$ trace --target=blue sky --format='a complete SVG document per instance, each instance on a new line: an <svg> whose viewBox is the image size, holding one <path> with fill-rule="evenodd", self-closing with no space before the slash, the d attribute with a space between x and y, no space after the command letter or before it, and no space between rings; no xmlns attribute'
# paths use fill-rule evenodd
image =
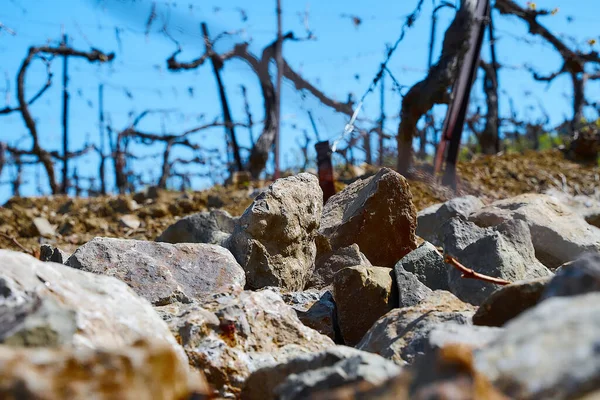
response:
<svg viewBox="0 0 600 400"><path fill-rule="evenodd" d="M59 41L63 25L73 47L87 51L91 46L116 53L116 60L110 65L96 65L77 59L70 60L70 126L72 150L80 149L86 142L98 142L98 84L105 83L105 109L114 128L119 130L127 127L131 111L139 113L146 109L173 109L177 111L146 118L140 127L147 131L176 133L213 120L221 113L214 77L208 63L198 70L175 73L166 70L166 60L175 49L175 44L158 32L167 17L169 31L184 47L178 60L191 60L204 51L198 23L206 21L213 36L223 31L245 29L240 33L217 44L218 51L228 50L236 41L252 39L250 50L258 52L275 37L275 1L156 0L159 17L148 36L144 32L152 0L1 0L0 22L16 32L15 36L0 32L0 107L16 104L15 77L29 46ZM310 27L318 40L285 43L284 54L290 65L330 97L345 101L350 92L359 98L368 87L383 58L386 44L395 41L406 16L415 7L417 0L380 1L333 0L319 1L283 0L284 31L292 30L299 36L305 32L301 15L308 10ZM541 39L527 34L525 24L516 18L496 15L499 62L505 66L500 75L501 89L514 99L521 117L539 119L538 98L551 116L551 124L557 124L571 114L570 83L566 75L549 84L534 82L522 66L529 63L545 75L560 68L561 60L557 53ZM309 97L304 99L286 83L283 98L282 165L300 164L296 142L306 128L314 139L307 116L309 109L316 117L321 137L333 139L339 136L348 120ZM573 36L581 43L600 36L597 26L600 4L597 0L539 0L536 5L541 8L559 8L558 14L541 20L554 32ZM423 12L392 58L389 67L401 84L410 86L425 76L432 1L426 0ZM50 150L61 148L61 86L62 60L56 59L52 64L54 75L53 85L31 109L39 127L42 143ZM251 109L256 122L263 119L262 99L255 75L240 60L226 64L223 74L235 121L245 121L240 84L247 85ZM0 140L28 147L30 142L20 114L0 116ZM401 98L387 78L386 103L387 131L396 132ZM223 129L215 128L191 138L207 148L224 148ZM29 70L26 88L30 97L46 79L44 68L38 61ZM366 100L359 117L375 120L379 112L379 94L374 92ZM76 161L80 176L94 176L97 170L97 157L90 155ZM447 8L440 13L436 51L438 55L444 31L454 12ZM160 161L151 159L135 163L135 169L157 175ZM26 170L23 195L35 194L36 170ZM161 147L136 146L137 154L157 154ZM590 99L598 101L600 85L594 84L587 89ZM239 128L237 133L243 145L248 145L248 129ZM9 185L0 187L0 203L10 196ZM343 14L360 16L363 22L357 27ZM508 113L508 96L501 96L501 113ZM198 188L211 183L208 179L196 179L193 184ZM0 181L8 181L10 172L6 167ZM481 99L479 80L473 96ZM247 13L247 22L242 21L240 7ZM181 150L177 156L190 157L190 153ZM261 132L259 125L253 128L255 137ZM489 59L486 47L482 57ZM443 115L443 106L436 111ZM120 27L118 38L114 31ZM7 78L10 86L7 96Z"/></svg>

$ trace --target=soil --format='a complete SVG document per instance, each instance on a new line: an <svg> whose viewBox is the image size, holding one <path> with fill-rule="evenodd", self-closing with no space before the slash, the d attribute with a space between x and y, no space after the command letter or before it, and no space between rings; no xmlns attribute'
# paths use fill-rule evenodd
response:
<svg viewBox="0 0 600 400"><path fill-rule="evenodd" d="M262 182L254 185L216 186L204 191L184 193L151 189L132 195L105 196L89 198L71 198L64 196L52 196L29 198L13 198L0 208L0 248L24 251L37 255L41 243L52 243L67 252L71 252L94 237L101 236L153 240L168 226L183 216L213 208L221 208L235 215L240 215L252 201L252 192L268 183ZM524 193L541 193L550 188L557 188L569 193L600 196L600 167L578 164L566 159L559 150L552 151L516 153L491 156L479 156L469 161L459 163L457 169L460 178L457 193L440 185L430 172L431 167L423 163L417 163L417 170L408 178L413 196L413 200L418 210L459 195L472 194L478 196L486 203ZM56 235L51 238L40 238L33 222L36 217L46 218L56 229ZM339 190L357 178L346 171L337 175L340 180L335 184ZM126 215L132 215L140 221L139 228L120 220ZM362 168L361 175L368 176L375 172L375 168Z"/></svg>

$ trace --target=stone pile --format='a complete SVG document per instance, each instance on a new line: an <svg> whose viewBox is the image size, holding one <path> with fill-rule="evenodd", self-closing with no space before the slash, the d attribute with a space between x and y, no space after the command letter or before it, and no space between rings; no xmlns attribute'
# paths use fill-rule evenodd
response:
<svg viewBox="0 0 600 400"><path fill-rule="evenodd" d="M178 221L152 241L97 237L70 254L45 244L38 260L25 254L0 250L0 398L61 399L170 399L236 398L247 399L468 399L590 399L600 397L600 229L595 225L594 208L579 206L583 200L548 194L527 194L487 204L472 196L457 198L416 212L407 180L389 168L358 180L325 203L316 176L305 173L281 179L259 193L240 218L219 210L193 214ZM447 253L478 273L511 282L504 286L466 277L443 259ZM121 224L135 225L133 218L123 218ZM49 228L38 220L40 234Z"/></svg>

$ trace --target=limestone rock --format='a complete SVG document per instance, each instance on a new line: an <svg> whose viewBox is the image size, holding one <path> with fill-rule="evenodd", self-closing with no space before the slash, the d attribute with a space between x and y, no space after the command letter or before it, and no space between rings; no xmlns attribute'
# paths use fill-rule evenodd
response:
<svg viewBox="0 0 600 400"><path fill-rule="evenodd" d="M368 267L372 266L368 259L360 251L358 245L352 244L351 246L339 248L338 250L327 253L316 260L315 269L307 285L309 287L323 288L332 284L334 275L343 268L359 266Z"/></svg>
<svg viewBox="0 0 600 400"><path fill-rule="evenodd" d="M405 256L397 263L395 268L401 267L405 270L414 274L421 283L433 290L449 290L448 279L448 270L450 267L445 264L442 256L430 242L425 242L410 253Z"/></svg>
<svg viewBox="0 0 600 400"><path fill-rule="evenodd" d="M600 199L598 196L594 197L582 195L571 195L556 189L549 189L544 193L556 199L573 211L576 214L584 218L588 224L600 228Z"/></svg>
<svg viewBox="0 0 600 400"><path fill-rule="evenodd" d="M139 294L155 305L162 305L177 301L189 301L193 298L201 298L216 292L228 290L230 286L245 286L245 273L228 250L216 245L202 244L172 244L123 239L103 238L96 238L76 250L66 263L70 266L85 271L115 277L125 282Z"/></svg>
<svg viewBox="0 0 600 400"><path fill-rule="evenodd" d="M119 218L119 223L122 227L135 230L136 229L138 229L141 225L141 221L135 215L131 214L127 214L122 216Z"/></svg>
<svg viewBox="0 0 600 400"><path fill-rule="evenodd" d="M184 217L168 227L156 240L157 242L178 243L202 243L222 245L233 231L234 225L236 219L230 216L226 211L220 210L212 210L209 212L201 212Z"/></svg>
<svg viewBox="0 0 600 400"><path fill-rule="evenodd" d="M366 179L356 181L340 192L330 198L324 208L320 232L330 240L333 249L349 246L355 242L372 264L392 268L397 261L417 247L415 234L416 224L416 213L408 183L403 176L388 168L383 168L375 175Z"/></svg>
<svg viewBox="0 0 600 400"><path fill-rule="evenodd" d="M590 225L580 216L576 214L556 199L546 195L534 194L525 194L513 198L495 202L473 214L470 219L480 226L494 226L506 221L516 219L525 221L529 226L536 257L550 269L554 269L566 262L572 261L587 252L600 252L600 229Z"/></svg>
<svg viewBox="0 0 600 400"><path fill-rule="evenodd" d="M319 226L322 209L322 193L316 177L306 173L275 181L265 192L257 197L237 222L233 233L226 244L246 272L248 288L256 289L268 286L277 286L293 291L303 290L312 272L316 255L315 237Z"/></svg>
<svg viewBox="0 0 600 400"><path fill-rule="evenodd" d="M443 239L439 234L444 223L450 219L459 216L467 219L471 214L485 206L483 202L476 197L467 194L467 196L455 198L444 203L433 205L423 210L418 213L417 235L437 246L442 245Z"/></svg>
<svg viewBox="0 0 600 400"><path fill-rule="evenodd" d="M85 349L77 351L67 348L56 349L42 348L17 348L6 346L0 346L0 398L7 399L82 400L95 399L152 400L150 399L171 400L189 399L193 396L207 396L211 394L205 379L199 374L190 374L186 365L180 362L179 356L172 347L159 343L139 341L129 346L113 350L99 350Z"/></svg>
<svg viewBox="0 0 600 400"><path fill-rule="evenodd" d="M598 338L600 338L600 293L596 292L577 296L551 298L541 302L535 307L523 313L505 325L505 331L497 339L475 352L475 365L478 371L484 374L500 389L511 398L528 399L576 399L600 389L600 357L598 357Z"/></svg>
<svg viewBox="0 0 600 400"><path fill-rule="evenodd" d="M550 276L531 280L519 281L503 287L495 291L486 299L482 303L473 317L473 324L478 325L500 327L523 312L535 306L540 300L543 292L552 278Z"/></svg>
<svg viewBox="0 0 600 400"><path fill-rule="evenodd" d="M187 364L184 354L167 327L147 301L139 297L124 283L114 278L88 273L54 263L43 262L22 253L0 250L0 312L0 342L9 345L33 347L37 346L54 347L63 345L75 348L109 349L127 346L141 338L155 339L172 346L181 356L182 363Z"/></svg>
<svg viewBox="0 0 600 400"><path fill-rule="evenodd" d="M393 270L382 267L350 267L339 271L334 277L333 294L337 308L338 321L341 334L345 344L352 346L358 343L374 322L393 308L397 306L398 300L396 288L392 278Z"/></svg>
<svg viewBox="0 0 600 400"><path fill-rule="evenodd" d="M49 238L55 237L56 233L55 227L51 225L49 221L45 218L38 217L33 219L32 223L38 236Z"/></svg>
<svg viewBox="0 0 600 400"><path fill-rule="evenodd" d="M482 228L476 227L471 223L456 218L446 223L458 228L454 230L458 234L452 235L446 230L444 238L444 250L458 259L463 265L487 276L502 278L511 282L522 280L538 278L551 275L550 271L536 259L528 226L522 220L511 220L492 228ZM450 290L462 300L476 305L480 304L500 286L479 280L462 278L462 272L453 268L448 270L448 278ZM471 229L474 233L468 233Z"/></svg>
<svg viewBox="0 0 600 400"><path fill-rule="evenodd" d="M336 346L315 354L304 354L279 365L263 368L253 373L247 381L242 394L242 399L247 400L291 399L304 399L309 398L311 394L324 389L332 389L346 384L362 382L377 385L388 379L399 375L401 368L392 362L376 355L344 346Z"/></svg>
<svg viewBox="0 0 600 400"><path fill-rule="evenodd" d="M412 362L416 356L423 355L428 349L428 336L431 331L442 323L447 322L455 322L459 324L470 324L472 316L475 310L473 306L464 303L447 291L434 291L430 296L416 306L394 309L379 319L364 336L357 346L358 349L378 354L401 365L407 362Z"/></svg>
<svg viewBox="0 0 600 400"><path fill-rule="evenodd" d="M238 395L247 377L253 372L260 368L279 363L303 353L318 352L334 345L332 340L301 323L292 307L288 306L276 292L264 290L259 292L241 291L214 295L201 304L173 304L156 308L167 322L176 338L186 351L192 366L205 373L209 383L217 389L221 396Z"/></svg>

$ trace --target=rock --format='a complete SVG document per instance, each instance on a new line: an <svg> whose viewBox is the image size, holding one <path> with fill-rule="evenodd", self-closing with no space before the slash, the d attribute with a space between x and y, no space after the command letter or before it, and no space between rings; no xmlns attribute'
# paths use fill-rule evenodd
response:
<svg viewBox="0 0 600 400"><path fill-rule="evenodd" d="M456 258L465 266L485 275L504 279L512 282L529 279L533 279L551 275L550 271L536 259L528 226L523 220L511 220L492 228L479 228L456 217L445 225L444 247L445 251ZM461 271L453 268L448 270L448 280L451 291L462 300L478 306L500 286L498 285L474 279L463 279ZM449 231L459 232L455 234L448 234L449 225L455 227ZM471 229L474 233L468 233Z"/></svg>
<svg viewBox="0 0 600 400"><path fill-rule="evenodd" d="M127 214L122 216L119 218L119 224L123 227L129 229L133 229L133 230L137 229L141 226L141 222L137 217L137 216L131 214Z"/></svg>
<svg viewBox="0 0 600 400"><path fill-rule="evenodd" d="M412 362L416 356L423 355L428 349L428 335L436 327L445 322L455 322L459 324L469 324L475 309L470 305L464 303L447 291L434 291L430 296L416 306L396 309L392 310L375 322L356 347L358 349L378 354L401 365L407 362Z"/></svg>
<svg viewBox="0 0 600 400"><path fill-rule="evenodd" d="M0 311L0 343L11 345L33 347L38 346L53 347L67 345L75 349L112 349L127 346L142 338L154 339L166 343L181 355L181 362L187 365L187 360L166 325L159 317L147 301L139 297L125 284L115 278L88 273L54 263L43 262L22 253L0 250Z"/></svg>
<svg viewBox="0 0 600 400"><path fill-rule="evenodd" d="M399 375L401 368L395 364L376 355L344 346L336 346L315 354L304 354L278 365L263 368L253 373L247 380L241 396L243 400L296 399L308 399L312 393L325 389L332 389L346 384L362 382L377 385L388 379Z"/></svg>
<svg viewBox="0 0 600 400"><path fill-rule="evenodd" d="M350 267L340 271L334 276L333 295L337 308L338 325L345 345L353 346L359 342L363 336L379 318L393 308L397 306L398 298L395 285L392 278L393 270L382 267Z"/></svg>
<svg viewBox="0 0 600 400"><path fill-rule="evenodd" d="M519 281L503 287L495 291L486 299L482 303L473 317L473 323L477 325L499 327L528 309L534 307L540 300L542 294L552 277L548 276L531 280Z"/></svg>
<svg viewBox="0 0 600 400"><path fill-rule="evenodd" d="M368 267L372 266L368 259L360 252L358 245L352 244L351 246L339 248L338 250L327 253L317 259L315 263L315 269L308 282L307 287L323 288L332 284L334 275L343 268L359 266Z"/></svg>
<svg viewBox="0 0 600 400"><path fill-rule="evenodd" d="M173 348L164 344L145 341L139 341L128 346L113 350L102 350L84 349L76 351L68 348L53 349L47 348L15 348L7 346L0 346L0 399L46 399L51 400L74 399L149 399L177 400L192 398L191 396L209 396L210 392L205 379L199 374L190 374L186 365L181 363L178 355Z"/></svg>
<svg viewBox="0 0 600 400"><path fill-rule="evenodd" d="M388 168L382 168L377 174L369 178L356 181L329 199L323 210L320 232L329 239L334 250L356 243L372 264L392 268L397 261L417 247L415 234L416 224L416 213L408 183L403 176Z"/></svg>
<svg viewBox="0 0 600 400"><path fill-rule="evenodd" d="M268 286L277 286L292 291L298 291L304 288L312 272L316 255L315 238L319 224L322 207L322 193L316 177L305 172L295 176L277 180L264 192L260 194L246 210L237 222L233 233L226 244L245 271L248 287L252 289L257 289Z"/></svg>
<svg viewBox="0 0 600 400"><path fill-rule="evenodd" d="M509 199L495 202L472 215L469 219L481 226L494 226L506 221L516 219L525 221L529 226L536 257L548 268L554 269L566 262L572 261L587 252L600 252L600 229L590 225L581 217L552 197L538 194L525 194Z"/></svg>
<svg viewBox="0 0 600 400"><path fill-rule="evenodd" d="M484 207L483 202L476 197L470 195L462 197L458 197L443 203L433 205L419 212L416 233L419 236L437 246L441 246L443 242L443 238L439 234L444 223L454 217L460 216L466 219L474 212Z"/></svg>
<svg viewBox="0 0 600 400"><path fill-rule="evenodd" d="M474 399L499 400L508 400L480 373L474 369L472 352L470 348L464 345L448 345L439 351L422 358L409 368L404 369L399 376L391 378L380 384L374 384L367 382L347 385L338 389L322 391L311 396L311 400L345 400L349 399L366 400L414 400L437 399L459 400Z"/></svg>
<svg viewBox="0 0 600 400"><path fill-rule="evenodd" d="M68 254L57 247L52 246L48 244L42 244L40 248L40 260L47 262L53 262L61 264L65 263L69 256Z"/></svg>
<svg viewBox="0 0 600 400"><path fill-rule="evenodd" d="M433 290L449 290L448 279L448 270L450 267L445 264L442 256L434 245L428 242L425 242L410 253L405 256L397 263L395 268L401 267L405 270L414 274L421 283Z"/></svg>
<svg viewBox="0 0 600 400"><path fill-rule="evenodd" d="M432 290L419 281L413 273L407 271L398 263L394 269L394 270L398 292L398 300L399 298L398 306L399 308L408 307L416 305L431 294Z"/></svg>
<svg viewBox="0 0 600 400"><path fill-rule="evenodd" d="M77 249L67 261L67 265L81 270L115 277L125 282L135 290L137 294L147 299L154 305L162 305L177 301L187 302L194 298L201 298L216 292L225 291L232 285L243 287L245 283L244 272L229 251L219 246L206 244L172 244L123 239L103 238L96 238Z"/></svg>
<svg viewBox="0 0 600 400"><path fill-rule="evenodd" d="M439 325L429 332L427 347L429 348L428 352L438 351L446 346L460 344L468 346L473 349L477 349L482 348L492 342L503 333L503 329L496 327L479 326L462 324L458 324L454 322L446 322Z"/></svg>
<svg viewBox="0 0 600 400"><path fill-rule="evenodd" d="M587 254L572 262L565 264L558 269L556 274L546 287L541 297L542 300L553 297L562 296L573 296L587 293L600 291L600 253Z"/></svg>
<svg viewBox="0 0 600 400"><path fill-rule="evenodd" d="M281 295L285 303L289 305L295 310L298 317L303 324L329 337L333 340L341 340L338 329L336 308L332 293L328 288L319 290L315 289L311 289L300 292L282 293L280 288L266 288L269 290L273 290Z"/></svg>
<svg viewBox="0 0 600 400"><path fill-rule="evenodd" d="M209 212L201 212L184 217L168 227L156 240L157 242L178 243L202 243L222 245L233 231L235 219L229 215L226 211L220 210L212 210Z"/></svg>
<svg viewBox="0 0 600 400"><path fill-rule="evenodd" d="M600 359L598 355L600 332L600 293L596 292L572 297L558 297L547 299L506 324L504 333L486 346L475 352L475 365L478 370L489 378L496 386L511 398L528 399L575 399L600 389Z"/></svg>
<svg viewBox="0 0 600 400"><path fill-rule="evenodd" d="M200 305L196 304L174 304L156 308L167 322L178 341L184 347L192 366L205 373L209 383L216 388L221 396L238 395L247 377L257 369L283 362L302 353L318 352L334 345L331 339L303 325L292 308L284 303L281 297L273 291L265 290L259 292L243 291L214 295Z"/></svg>
<svg viewBox="0 0 600 400"><path fill-rule="evenodd" d="M38 236L49 238L54 237L56 234L55 227L51 225L49 221L45 218L37 217L38 218L33 218L32 222L36 232Z"/></svg>
<svg viewBox="0 0 600 400"><path fill-rule="evenodd" d="M546 191L545 193L559 201L570 209L576 214L584 218L588 224L595 226L600 228L600 199L583 195L571 195L562 191L553 188Z"/></svg>

